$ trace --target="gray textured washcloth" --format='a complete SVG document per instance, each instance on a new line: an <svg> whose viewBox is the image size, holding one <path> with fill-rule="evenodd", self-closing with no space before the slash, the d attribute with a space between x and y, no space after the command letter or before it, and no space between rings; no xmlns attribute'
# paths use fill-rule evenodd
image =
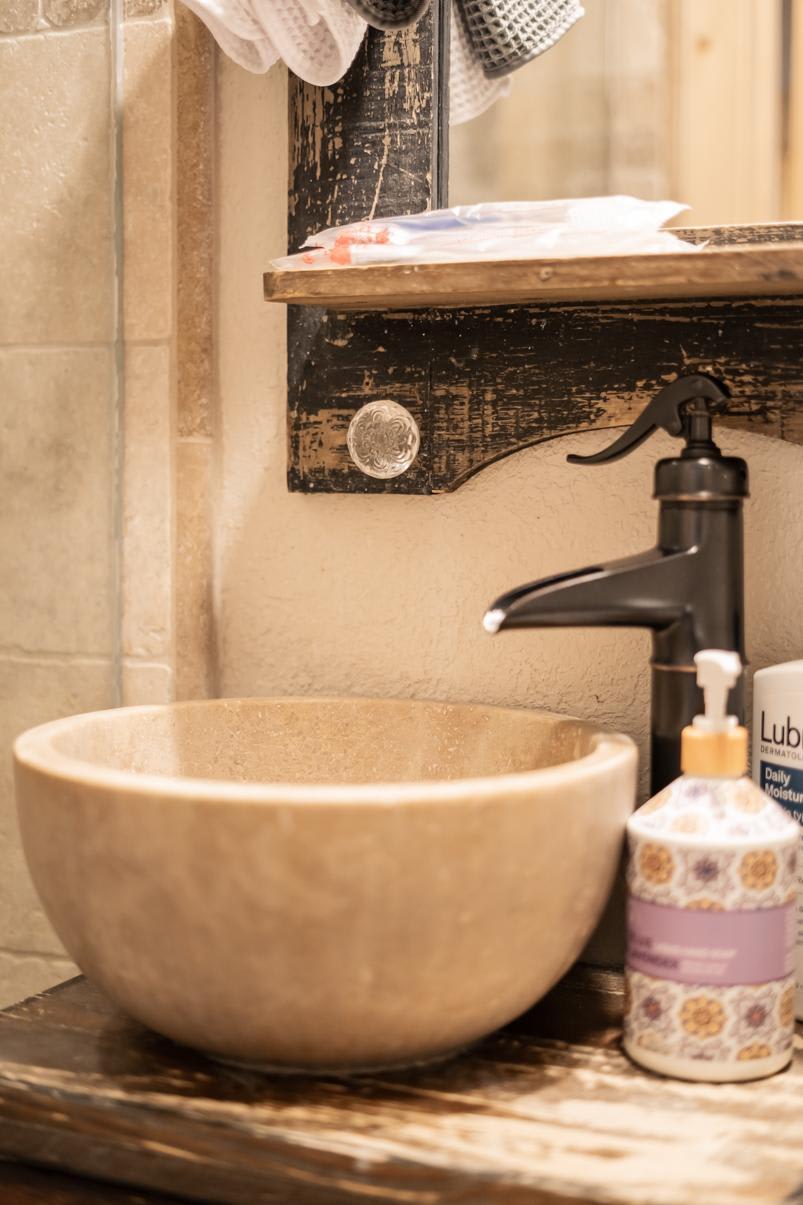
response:
<svg viewBox="0 0 803 1205"><path fill-rule="evenodd" d="M585 12L579 0L456 0L456 6L463 21L474 53L481 63L486 77L495 78L506 75L518 69L554 45Z"/></svg>

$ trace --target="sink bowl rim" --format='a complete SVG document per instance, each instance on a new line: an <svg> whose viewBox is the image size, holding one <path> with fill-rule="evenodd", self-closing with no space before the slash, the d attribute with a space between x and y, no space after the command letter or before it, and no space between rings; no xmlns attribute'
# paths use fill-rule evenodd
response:
<svg viewBox="0 0 803 1205"><path fill-rule="evenodd" d="M635 742L627 735L600 728L592 721L539 708L415 698L376 698L368 696L241 696L111 708L76 714L42 724L21 733L12 744L15 763L59 780L106 789L119 794L153 795L191 801L267 806L292 805L386 806L396 804L464 803L473 796L525 796L537 790L577 783L604 768L612 768L637 756ZM422 704L497 712L534 712L547 719L579 724L593 731L591 750L582 757L526 771L469 777L343 784L274 782L239 782L222 778L205 778L114 769L62 753L53 746L54 739L73 729L79 729L88 721L107 716L118 720L130 715L219 707L247 703L256 705L325 703Z"/></svg>

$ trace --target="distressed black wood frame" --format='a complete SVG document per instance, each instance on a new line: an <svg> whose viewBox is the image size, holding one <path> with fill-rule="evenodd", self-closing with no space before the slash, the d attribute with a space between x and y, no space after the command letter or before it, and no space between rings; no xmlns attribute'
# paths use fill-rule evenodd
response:
<svg viewBox="0 0 803 1205"><path fill-rule="evenodd" d="M680 371L707 370L726 380L734 397L727 422L769 436L803 443L803 297L522 305L461 309L343 313L299 306L288 308L288 485L292 491L431 494L453 490L482 467L527 446L573 432L627 425L659 386ZM416 211L446 203L448 90L448 0L432 0L431 8L413 29L387 35L371 30L348 75L336 87L319 89L291 77L289 248L296 251L314 230L370 216ZM420 455L407 474L386 483L366 477L350 460L345 442L349 419L362 404L376 398L393 398L414 413L421 431ZM801 233L767 226L759 229L724 228L710 233L714 242L800 237Z"/></svg>

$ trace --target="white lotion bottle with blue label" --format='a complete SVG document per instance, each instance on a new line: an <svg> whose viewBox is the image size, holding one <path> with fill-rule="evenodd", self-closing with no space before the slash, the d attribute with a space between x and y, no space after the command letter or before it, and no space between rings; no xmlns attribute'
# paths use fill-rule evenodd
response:
<svg viewBox="0 0 803 1205"><path fill-rule="evenodd" d="M792 1053L795 1006L795 918L799 830L795 821L747 776L748 733L727 710L728 695L742 673L737 653L707 649L696 655L697 679L705 697L705 713L682 731L681 776L631 816L628 825L628 903L624 1047L633 1060L652 1070L672 1077L711 1082L750 1080L773 1074L788 1064Z"/></svg>
<svg viewBox="0 0 803 1205"><path fill-rule="evenodd" d="M796 1016L803 1021L803 659L756 671L753 681L753 727L752 774L754 781L801 825L801 852L798 864L796 927Z"/></svg>

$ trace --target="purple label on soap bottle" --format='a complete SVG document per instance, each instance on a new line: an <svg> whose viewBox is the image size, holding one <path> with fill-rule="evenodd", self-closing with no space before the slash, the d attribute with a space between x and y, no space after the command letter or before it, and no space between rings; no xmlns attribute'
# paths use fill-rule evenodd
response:
<svg viewBox="0 0 803 1205"><path fill-rule="evenodd" d="M794 902L765 909L720 911L679 908L650 902L631 895L628 902L628 941L627 964L630 969L675 982L727 986L768 982L790 975L794 968L795 936Z"/></svg>

